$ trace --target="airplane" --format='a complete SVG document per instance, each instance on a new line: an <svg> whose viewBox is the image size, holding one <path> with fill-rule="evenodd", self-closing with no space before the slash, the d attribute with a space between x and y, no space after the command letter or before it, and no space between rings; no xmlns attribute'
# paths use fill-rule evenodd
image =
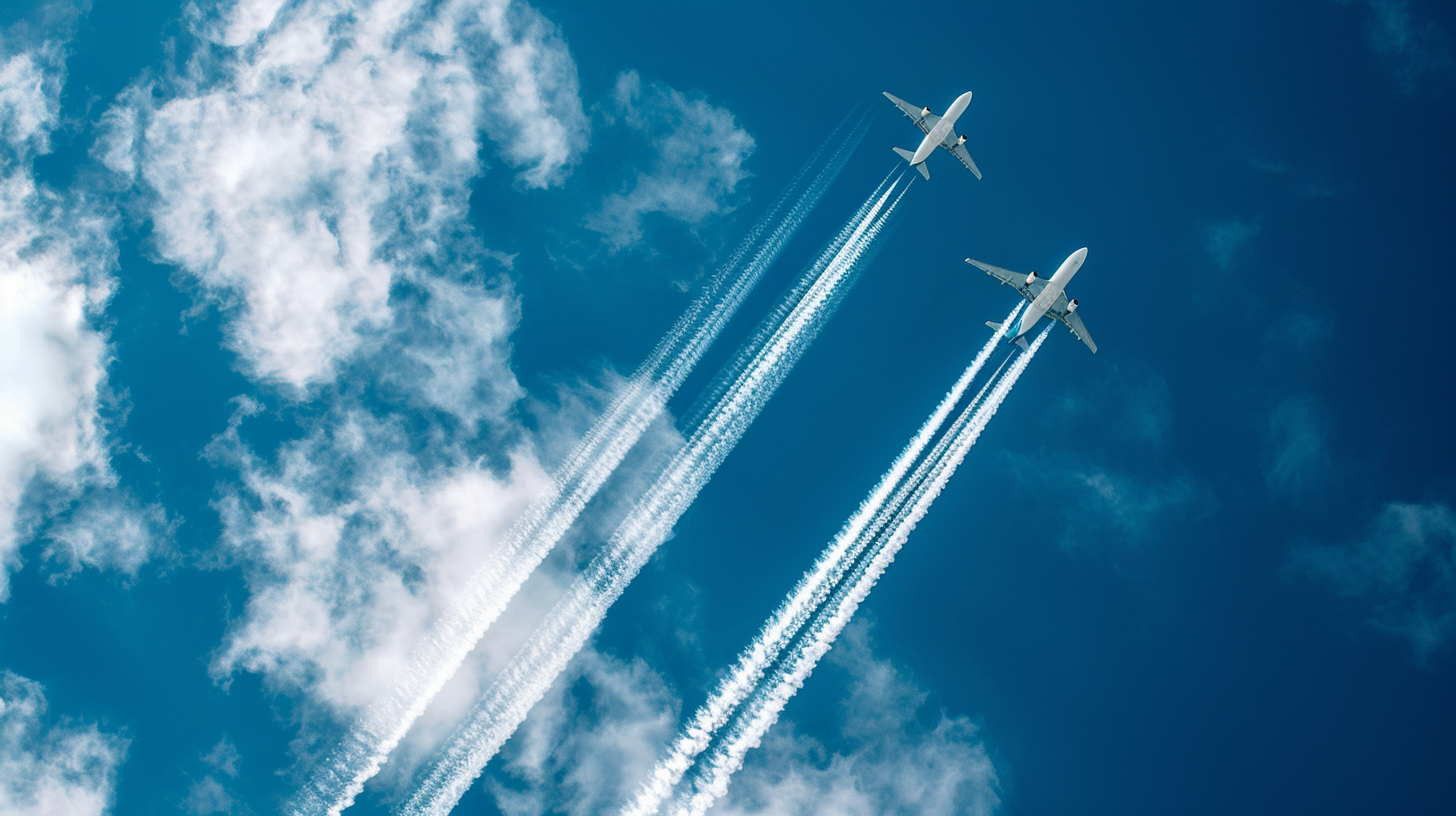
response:
<svg viewBox="0 0 1456 816"><path fill-rule="evenodd" d="M1008 328L1005 335L1008 343L1014 343L1025 351L1028 347L1025 335L1045 314L1064 323L1095 354L1098 349L1077 313L1078 301L1068 299L1063 289L1080 268L1087 254L1085 246L1071 254L1049 280L1042 280L1035 271L1025 275L967 258L966 262L980 268L1006 285L1012 285L1029 304L1014 324ZM1000 330L1001 324L989 321L985 324L995 330Z"/></svg>
<svg viewBox="0 0 1456 816"><path fill-rule="evenodd" d="M897 147L893 150L917 169L927 181L931 175L924 163L937 145L948 150L979 180L983 177L964 145L967 137L955 133L954 124L967 107L972 97L972 92L965 92L953 102L943 117L932 114L929 107L919 108L885 91L884 96L898 106L926 135L921 144L913 154L909 151Z"/></svg>

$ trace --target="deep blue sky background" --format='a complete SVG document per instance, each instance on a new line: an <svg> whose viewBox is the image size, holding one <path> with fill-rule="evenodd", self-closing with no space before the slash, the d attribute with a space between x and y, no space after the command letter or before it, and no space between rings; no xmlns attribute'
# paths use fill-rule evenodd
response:
<svg viewBox="0 0 1456 816"><path fill-rule="evenodd" d="M600 633L604 650L647 658L692 707L872 485L1014 300L961 259L1050 272L1074 248L1090 248L1071 290L1101 351L1095 356L1058 330L865 606L877 648L932 691L929 710L976 717L1002 780L1005 813L1450 813L1456 810L1456 631L1423 652L1370 620L1406 599L1343 597L1301 565L1298 552L1361 542L1386 503L1451 504L1456 440L1448 429L1456 360L1446 317L1456 174L1452 7L1418 0L1406 5L1429 61L1372 46L1379 6L1314 2L944 4L912 10L857 3L538 3L570 44L586 106L606 105L621 70L702 94L732 112L757 142L735 211L693 230L649 219L648 247L615 254L583 244L579 224L639 156L620 133L600 126L573 179L558 189L522 192L504 171L480 179L471 206L484 245L519 255L510 274L522 305L511 364L531 396L549 401L558 382L636 366L692 295L681 290L714 267L835 123L859 103L884 107L841 179L703 366L710 371L894 162L891 146L914 148L919 134L878 94L884 90L939 111L967 88L976 94L959 128L986 177L978 183L942 154L904 200L904 215L879 258ZM54 710L123 730L131 739L114 812L173 810L221 732L240 748L249 806L268 813L287 792L293 705L245 673L220 687L206 667L248 591L235 567L198 568L220 530L211 502L218 469L199 454L226 426L232 396L255 391L221 348L218 314L185 317L195 299L148 249L146 223L128 217L121 235L120 289L108 311L116 353L110 376L127 394L121 438L149 455L116 465L124 481L180 518L174 550L129 581L89 570L56 582L33 552L0 613L0 666L43 683ZM165 38L179 35L177 4L95 1L74 38L63 108L72 123L38 171L58 186L84 178L95 118L133 77L166 64ZM832 745L843 679L821 671L784 715ZM1456 614L1450 576L1427 575L1439 613ZM288 401L273 393L280 440L290 435ZM672 638L685 619L691 645Z"/></svg>

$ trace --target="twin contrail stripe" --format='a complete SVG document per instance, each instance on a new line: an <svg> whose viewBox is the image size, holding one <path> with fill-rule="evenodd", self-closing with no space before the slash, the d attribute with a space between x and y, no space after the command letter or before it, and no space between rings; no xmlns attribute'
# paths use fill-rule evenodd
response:
<svg viewBox="0 0 1456 816"><path fill-rule="evenodd" d="M818 262L811 268L812 282L765 343L755 350L748 343L742 352L751 357L721 399L624 520L599 554L477 703L460 728L452 736L403 809L406 814L447 814L599 624L606 612L669 533L831 315L841 288L853 280L863 254L874 242L892 212L908 185L900 187L897 180L875 198L842 247L820 269Z"/></svg>
<svg viewBox="0 0 1456 816"><path fill-rule="evenodd" d="M299 814L337 814L349 806L485 632L650 425L661 414L666 403L828 189L867 131L870 114L852 122L847 118L775 202L701 294L664 337L612 404L557 470L549 493L523 515L504 544L487 558L411 654L392 687L369 707L296 797L290 811ZM810 178L810 171L826 151L829 155L823 167Z"/></svg>
<svg viewBox="0 0 1456 816"><path fill-rule="evenodd" d="M697 757L762 678L764 673L824 601L881 526L887 503L895 492L893 506L904 499L896 492L907 473L939 431L1004 336L1004 328L993 334L852 516L772 616L710 698L697 712L631 803L623 812L624 816L646 816L657 811L663 798L668 795ZM1023 306L1019 303L1001 325L1010 325ZM881 523L871 528L872 521Z"/></svg>
<svg viewBox="0 0 1456 816"><path fill-rule="evenodd" d="M950 479L1049 334L1048 325L1004 374L988 382L989 394L970 403L937 448L905 486L912 487L906 500L896 509L893 520L829 600L818 609L802 637L764 679L698 766L700 772L692 778L690 786L672 803L671 816L700 816L726 792L731 775L741 768L746 752L761 741L789 699L796 693L848 622Z"/></svg>

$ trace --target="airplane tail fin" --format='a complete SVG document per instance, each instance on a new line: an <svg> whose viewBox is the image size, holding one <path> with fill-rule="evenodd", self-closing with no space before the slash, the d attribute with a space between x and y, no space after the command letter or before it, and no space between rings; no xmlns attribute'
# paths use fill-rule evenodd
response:
<svg viewBox="0 0 1456 816"><path fill-rule="evenodd" d="M912 166L916 168L925 179L929 180L930 177L928 169L923 161L919 164L913 164L914 154L910 151L896 147L892 149L900 156L908 162L912 162Z"/></svg>

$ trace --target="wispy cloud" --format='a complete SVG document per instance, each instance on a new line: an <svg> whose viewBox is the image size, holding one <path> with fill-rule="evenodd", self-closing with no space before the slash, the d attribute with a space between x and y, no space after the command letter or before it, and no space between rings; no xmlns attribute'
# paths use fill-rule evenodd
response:
<svg viewBox="0 0 1456 816"><path fill-rule="evenodd" d="M128 746L128 740L67 718L49 717L43 688L37 683L7 671L0 671L0 811L12 816L98 816L111 810L118 766L123 762Z"/></svg>
<svg viewBox="0 0 1456 816"><path fill-rule="evenodd" d="M1290 567L1324 583L1335 592L1363 604L1374 627L1409 640L1417 659L1427 659L1456 639L1456 513L1443 503L1409 504L1392 502L1385 505L1359 539L1336 545L1303 547L1291 556Z"/></svg>
<svg viewBox="0 0 1456 816"><path fill-rule="evenodd" d="M398 418L381 418L355 408L319 417L305 437L281 448L273 462L255 455L238 431L244 415L212 445L212 457L238 474L240 482L226 489L218 503L224 526L223 551L244 565L251 594L213 665L219 679L241 669L258 673L274 688L304 695L335 710L349 712L375 698L396 673L430 621L544 484L547 477L530 455L511 456L497 472L437 426L432 432L437 444L430 457L418 459L410 454L412 426Z"/></svg>
<svg viewBox="0 0 1456 816"><path fill-rule="evenodd" d="M655 157L651 171L639 173L623 192L612 194L588 221L588 226L604 234L612 248L621 249L642 239L642 218L651 213L659 213L694 226L710 216L732 208L731 197L748 172L742 166L755 147L754 139L740 127L729 110L711 105L705 98L691 97L658 82L644 86L635 70L619 75L614 93L615 113L626 125L647 137Z"/></svg>
<svg viewBox="0 0 1456 816"><path fill-rule="evenodd" d="M1317 400L1307 394L1285 398L1273 408L1267 420L1264 473L1266 484L1275 491L1293 498L1304 498L1326 481L1332 460L1327 449L1328 422Z"/></svg>
<svg viewBox="0 0 1456 816"><path fill-rule="evenodd" d="M572 670L561 678L547 698L538 703L503 755L505 760L487 776L486 786L505 816L536 816L549 813L589 816L614 811L652 767L658 751L676 728L680 703L664 679L639 659L621 660L588 648L575 659Z"/></svg>
<svg viewBox="0 0 1456 816"><path fill-rule="evenodd" d="M1392 73L1401 93L1414 94L1428 81L1448 82L1456 72L1456 61L1453 57L1448 36L1434 21L1417 19L1406 0L1367 0L1371 12L1366 29L1367 41L1372 49Z"/></svg>
<svg viewBox="0 0 1456 816"><path fill-rule="evenodd" d="M1229 270L1237 253L1258 233L1260 228L1257 221L1234 219L1228 219L1205 224L1202 229L1205 247L1213 263L1222 270Z"/></svg>
<svg viewBox="0 0 1456 816"><path fill-rule="evenodd" d="M247 814L252 812L251 808L237 798L233 789L239 776L242 759L237 747L224 736L202 759L203 765L208 769L206 774L191 785L181 804L184 811L195 816L209 816L213 814Z"/></svg>
<svg viewBox="0 0 1456 816"><path fill-rule="evenodd" d="M218 14L199 13L198 32L226 45L198 51L216 56L169 80L138 82L105 118L110 132L95 152L120 174L136 174L147 192L157 253L181 268L226 315L228 335L248 374L298 389L335 378L341 366L396 321L395 286L429 282L447 273L479 283L470 270L489 257L472 241L466 219L471 181L482 172L480 133L484 131L526 188L559 184L587 144L588 122L581 108L574 64L556 28L528 5L502 0L451 0L417 9L396 3L299 3L280 14L273 2L223 4Z"/></svg>
<svg viewBox="0 0 1456 816"><path fill-rule="evenodd" d="M725 799L708 812L717 816L868 816L886 813L915 813L927 816L988 816L1000 803L1000 781L975 724L966 717L924 716L927 693L893 664L874 655L866 624L858 623L847 628L828 660L851 678L837 733L816 740L785 722L769 733L760 749L750 754L744 769L736 775Z"/></svg>
<svg viewBox="0 0 1456 816"><path fill-rule="evenodd" d="M8 574L19 562L21 545L42 520L81 502L70 524L54 536L67 564L113 565L132 570L150 554L149 510L140 510L115 488L108 427L103 415L112 350L101 322L115 285L111 273L115 264L114 221L107 208L77 193L60 193L37 181L33 168L35 158L50 151L50 135L57 126L66 52L64 39L73 22L62 5L44 9L49 16L33 30L20 23L0 35L0 418L0 602L8 596ZM130 532L125 535L86 534L87 519L105 513Z"/></svg>

